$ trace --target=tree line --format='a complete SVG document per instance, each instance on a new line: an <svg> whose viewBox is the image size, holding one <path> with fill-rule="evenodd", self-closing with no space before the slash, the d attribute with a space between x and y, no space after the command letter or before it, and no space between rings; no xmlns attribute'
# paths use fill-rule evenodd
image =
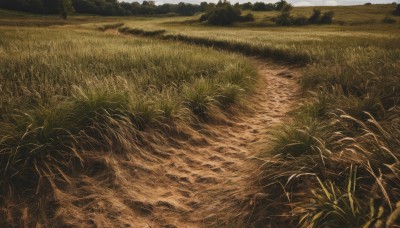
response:
<svg viewBox="0 0 400 228"><path fill-rule="evenodd" d="M143 15L164 15L166 14L191 16L198 12L206 12L216 7L215 3L202 2L199 4L192 4L181 2L177 4L170 4L156 5L154 1L143 1L142 3L136 2L131 3L125 2L119 2L116 0L0 0L0 8L42 14L58 14L62 12L66 5L71 4L76 13L100 15L105 16L120 16ZM264 11L271 11L276 10L280 11L287 1L281 1L274 4L261 2L252 3L250 2L241 4L237 3L234 6L243 10Z"/></svg>
<svg viewBox="0 0 400 228"><path fill-rule="evenodd" d="M116 0L68 0L76 13L100 15L105 16L120 16L143 15L166 14L189 15L195 14L196 12L205 11L208 4L206 2L199 4L190 4L186 3L155 5L155 1L143 1L141 4L138 2L129 3L125 2L119 2ZM42 14L59 14L65 5L65 0L0 0L0 8Z"/></svg>

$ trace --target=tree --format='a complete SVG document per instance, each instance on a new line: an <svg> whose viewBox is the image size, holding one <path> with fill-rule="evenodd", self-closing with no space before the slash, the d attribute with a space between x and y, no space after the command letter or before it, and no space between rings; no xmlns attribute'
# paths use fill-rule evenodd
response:
<svg viewBox="0 0 400 228"><path fill-rule="evenodd" d="M321 15L321 11L319 9L315 8L313 10L313 14L310 16L308 20L310 24L317 24L320 20Z"/></svg>
<svg viewBox="0 0 400 228"><path fill-rule="evenodd" d="M242 5L242 9L245 10L250 10L254 7L253 6L251 2L246 2L248 3L243 3Z"/></svg>
<svg viewBox="0 0 400 228"><path fill-rule="evenodd" d="M400 4L398 4L396 8L393 12L392 14L396 16L400 16Z"/></svg>
<svg viewBox="0 0 400 228"><path fill-rule="evenodd" d="M333 19L334 13L333 11L328 11L321 15L321 11L318 9L314 8L313 10L313 14L308 18L308 22L311 24L331 24Z"/></svg>
<svg viewBox="0 0 400 228"><path fill-rule="evenodd" d="M49 14L55 14L59 13L59 2L54 0L42 0L45 11L44 13Z"/></svg>
<svg viewBox="0 0 400 228"><path fill-rule="evenodd" d="M332 11L328 11L324 13L321 18L319 22L319 24L332 24L332 20L334 15L334 12Z"/></svg>
<svg viewBox="0 0 400 228"><path fill-rule="evenodd" d="M255 11L264 11L266 10L266 6L264 2L258 2L254 3L252 10L253 9Z"/></svg>
<svg viewBox="0 0 400 228"><path fill-rule="evenodd" d="M279 16L277 17L275 22L276 22L277 25L286 26L292 25L293 24L293 20L291 16L290 17L290 12L292 8L290 4L285 4L287 5L284 5Z"/></svg>
<svg viewBox="0 0 400 228"><path fill-rule="evenodd" d="M201 11L205 12L207 10L208 4L207 2L201 2L200 5Z"/></svg>
<svg viewBox="0 0 400 228"><path fill-rule="evenodd" d="M186 4L182 2L181 1L178 5L177 9L177 13L180 15L188 16L192 16L195 12L195 11L191 4Z"/></svg>
<svg viewBox="0 0 400 228"><path fill-rule="evenodd" d="M30 6L30 8L33 12L38 13L42 13L44 12L44 8L42 0L31 0L30 2L29 0Z"/></svg>
<svg viewBox="0 0 400 228"><path fill-rule="evenodd" d="M223 2L219 1L215 8L200 17L200 22L206 21L210 24L215 25L219 25L224 26L229 25L235 22L242 22L254 20L254 17L250 14L247 15L243 17L241 16L241 12L239 8L237 7L233 7L229 2L225 1Z"/></svg>
<svg viewBox="0 0 400 228"><path fill-rule="evenodd" d="M72 5L72 1L70 0L61 0L61 16L65 21L69 15L73 13L74 13L74 9Z"/></svg>
<svg viewBox="0 0 400 228"><path fill-rule="evenodd" d="M216 7L214 3L203 2L200 4L189 4L185 3L173 4L155 5L155 1L145 0L142 4L135 2L130 3L124 0L44 0L0 0L0 8L37 13L52 14L60 14L65 20L73 12L106 16L144 15L161 14L169 14L173 15L178 13L181 15L192 15L197 12L202 11L208 11Z"/></svg>
<svg viewBox="0 0 400 228"><path fill-rule="evenodd" d="M289 4L284 0L280 0L280 1L275 3L275 7L277 11L280 11L286 7L284 6L291 5Z"/></svg>

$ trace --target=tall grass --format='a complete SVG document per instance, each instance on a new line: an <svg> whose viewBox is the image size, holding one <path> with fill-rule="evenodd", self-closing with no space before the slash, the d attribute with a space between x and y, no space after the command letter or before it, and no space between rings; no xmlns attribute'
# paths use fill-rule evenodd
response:
<svg viewBox="0 0 400 228"><path fill-rule="evenodd" d="M255 205L252 218L245 219L255 226L265 225L317 227L392 226L399 223L399 181L400 116L399 112L400 51L397 25L373 25L382 18L380 7L356 6L356 10L365 10L375 18L350 17L346 7L335 9L336 24L369 24L361 26L311 26L300 28L217 28L183 25L182 20L191 18L124 21L127 28L120 28L122 32L213 47L293 63L306 63L301 81L302 88L309 93L309 100L294 111L292 123L287 123L273 132L273 139L262 154L265 163L260 166L261 173L256 183L264 190L250 205ZM240 102L242 95L251 90L254 72L248 61L237 55L229 55L211 50L165 41L118 37L102 34L87 30L59 29L29 29L1 28L0 51L0 151L1 196L10 196L17 192L30 193L40 192L39 183L68 182L68 174L82 162L84 151L111 151L118 152L135 151L134 143L140 143L142 132L179 123L188 124L195 119L204 120L222 107ZM301 8L297 13L305 13L312 8ZM0 206L5 206L4 197L0 197ZM382 6L387 12L391 6ZM265 15L255 15L258 20ZM0 219L7 220L3 213ZM152 29L142 29L143 25Z"/></svg>
<svg viewBox="0 0 400 228"><path fill-rule="evenodd" d="M225 49L287 62L306 63L300 83L307 94L308 100L299 106L293 113L293 122L277 127L272 136L272 140L261 155L265 163L261 165L262 172L256 183L263 189L262 196L257 198L259 202L250 201L254 207L252 216L247 220L254 226L261 226L267 223L276 226L288 226L319 227L323 226L336 227L388 227L399 223L398 203L400 199L398 188L400 143L399 121L400 71L400 41L396 25L375 25L361 20L369 26L328 26L296 28L274 28L262 29L191 27L177 24L171 25L153 23L153 28L168 29L160 38L180 41ZM349 18L345 23L356 24L355 19ZM135 23L127 23L127 26L135 26Z"/></svg>
<svg viewBox="0 0 400 228"><path fill-rule="evenodd" d="M399 69L400 65L397 60L400 50L397 45L391 46L399 42L389 35L386 39L376 39L371 33L370 40L354 37L343 39L341 48L336 41L327 40L318 47L328 45L335 53L328 51L320 53L310 66L305 69L301 83L304 91L311 91L309 100L294 111L294 120L292 124L279 127L270 146L266 150L264 156L277 155L272 165L263 166L266 177L262 178L266 192L275 191L274 195L289 195L289 198L277 198L282 206L275 212L270 208L270 215L264 214L266 221L276 216L285 215L283 221L306 227L370 227L374 226L378 227L398 223L399 217L395 209L400 197L397 187L400 183L398 178L399 172L398 165L400 131L396 130L400 116L398 99L400 90L396 82L400 80ZM283 189L272 188L274 180L284 185ZM345 175L353 167L358 167L356 174ZM279 203L275 202L265 207L276 207ZM352 47L353 43L360 43L358 48ZM312 121L303 121L311 117ZM277 172L276 165L281 166ZM370 42L370 46L362 45Z"/></svg>
<svg viewBox="0 0 400 228"><path fill-rule="evenodd" d="M211 49L187 47L173 43L115 36L90 30L24 28L1 28L0 55L0 145L0 207L4 208L7 201L14 199L18 204L18 196L33 194L43 195L49 189L69 183L70 177L81 169L86 152L95 152L134 153L139 145L145 143L144 132L154 132L180 124L191 125L194 120L191 116L213 115L209 110L232 105L239 101L251 88L256 79L256 73L249 61L238 55L217 52ZM0 217L0 225L13 225L13 220L1 210ZM121 24L112 24L104 27L117 27ZM227 92L234 84L235 90Z"/></svg>

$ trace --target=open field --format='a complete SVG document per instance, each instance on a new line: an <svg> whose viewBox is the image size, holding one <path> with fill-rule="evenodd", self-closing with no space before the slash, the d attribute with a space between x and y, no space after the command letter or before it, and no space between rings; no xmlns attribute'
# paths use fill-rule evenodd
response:
<svg viewBox="0 0 400 228"><path fill-rule="evenodd" d="M206 48L200 48L168 42L153 41L141 38L126 38L96 31L67 28L42 29L38 28L8 28L1 28L0 59L0 77L2 94L0 100L1 176L1 195L9 197L8 207L19 201L12 201L15 192L26 194L45 194L50 186L43 183L43 178L51 181L54 192L58 185L61 189L64 181L68 182L71 174L82 168L79 164L88 153L103 153L134 154L140 152L135 148L144 143L148 143L143 135L146 130L155 132L170 129L172 136L175 128L182 129L197 125L203 119L222 121L226 118L220 108L228 110L231 105L240 105L241 97L249 92L256 79L257 74L249 61L238 55L222 53ZM13 217L11 209L10 223L17 221L18 213ZM179 134L185 135L184 130L178 130Z"/></svg>
<svg viewBox="0 0 400 228"><path fill-rule="evenodd" d="M392 11L394 10L395 6L390 4L378 5L374 5L346 6L331 6L309 7L295 7L292 12L293 15L298 16L303 16L308 17L312 14L313 8L318 8L323 12L331 10L335 12L333 23L343 25L361 25L380 24L385 16L391 15ZM254 12L256 18L259 25L267 24L271 24L270 19L275 16L277 16L279 12Z"/></svg>
<svg viewBox="0 0 400 228"><path fill-rule="evenodd" d="M281 27L273 26L270 20L277 12L255 12L256 21L225 27L214 27L196 23L199 16L162 18L140 17L99 17L77 16L66 22L54 18L27 15L9 11L0 11L0 136L0 174L4 177L0 183L0 219L7 224L40 224L49 226L58 222L68 225L84 224L102 226L130 225L217 226L261 227L266 225L312 227L397 227L400 221L400 17L395 24L384 24L380 21L393 10L394 5L381 5L341 7L318 7L323 10L334 9L334 25ZM309 16L313 9L309 7L295 7L291 14ZM40 200L31 199L28 194L35 194ZM54 214L47 211L59 208Z"/></svg>

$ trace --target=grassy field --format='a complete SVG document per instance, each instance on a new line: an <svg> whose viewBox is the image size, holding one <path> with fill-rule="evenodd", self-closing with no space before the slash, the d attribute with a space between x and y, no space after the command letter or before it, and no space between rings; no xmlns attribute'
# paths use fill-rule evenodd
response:
<svg viewBox="0 0 400 228"><path fill-rule="evenodd" d="M284 27L271 26L270 20L277 12L255 13L257 20L253 23L228 27L212 27L194 22L200 16L164 18L101 18L75 17L65 26L19 28L14 25L41 26L54 25L54 18L21 18L8 11L1 11L0 28L0 152L1 171L0 194L13 197L15 192L29 192L42 190L37 188L42 176L57 175L63 180L64 173L75 171L81 157L77 150L122 151L133 148L127 141L140 141L141 132L177 124L190 125L219 116L227 106L240 103L240 98L251 91L256 74L248 59L240 55L214 50L207 46L275 60L281 63L303 65L300 82L306 99L292 114L293 121L272 131L272 140L259 157L265 161L261 167L262 172L255 182L262 189L264 197L258 200L252 217L247 219L256 227L267 223L275 225L289 224L307 227L377 227L398 224L400 209L400 109L400 17L395 24L382 24L381 20L394 9L394 5L373 5L345 7L320 7L323 11L329 9L335 10L334 24L322 26ZM125 23L120 32L154 38L117 36L97 31L108 23ZM294 15L309 15L313 11L309 6L293 9ZM195 47L191 44L197 44L206 47Z"/></svg>
<svg viewBox="0 0 400 228"><path fill-rule="evenodd" d="M55 182L68 179L65 175L69 175L79 169L83 151L107 151L117 153L135 153L134 145L140 143L141 132L159 129L170 129L176 126L189 126L198 124L202 120L214 119L222 112L220 108L227 109L234 104L239 104L242 96L250 91L257 75L249 61L239 55L229 54L206 48L194 47L168 42L128 37L122 37L97 31L71 28L29 28L1 27L0 32L0 91L0 159L1 169L0 194L10 200L18 195L48 192L49 185L41 184L44 176ZM1 214L0 220L5 221L11 217ZM14 217L9 222L17 222ZM6 201L0 201L2 207Z"/></svg>
<svg viewBox="0 0 400 228"><path fill-rule="evenodd" d="M277 13L256 13L257 21L245 28L240 25L228 28L209 27L194 23L187 19L172 21L170 19L141 22L127 21L125 26L150 31L162 31L155 37L215 47L290 63L300 63L304 65L301 85L309 100L292 113L294 119L291 125L279 126L274 130L271 142L266 148L262 156L266 161L262 168L264 170L259 179L267 196L260 202L253 218L256 226L268 223L278 225L289 224L307 227L339 226L350 227L393 225L398 222L399 216L399 152L400 134L399 129L400 33L398 22L394 24L381 24L381 20L395 8L391 5L376 5L378 6L326 7L335 11L334 25L322 26L287 27L258 27L264 19ZM294 14L310 15L312 9L306 7L293 10ZM129 29L121 30L130 33Z"/></svg>
<svg viewBox="0 0 400 228"><path fill-rule="evenodd" d="M374 5L346 6L331 6L309 7L296 7L292 10L291 14L295 16L300 16L309 17L312 13L314 8L317 8L324 12L331 10L335 12L333 23L343 25L359 25L380 24L385 16L390 16L395 7L394 5L388 4L382 5ZM256 24L261 25L272 24L271 19L279 14L279 12L254 12L256 20ZM397 19L397 24L399 21Z"/></svg>

